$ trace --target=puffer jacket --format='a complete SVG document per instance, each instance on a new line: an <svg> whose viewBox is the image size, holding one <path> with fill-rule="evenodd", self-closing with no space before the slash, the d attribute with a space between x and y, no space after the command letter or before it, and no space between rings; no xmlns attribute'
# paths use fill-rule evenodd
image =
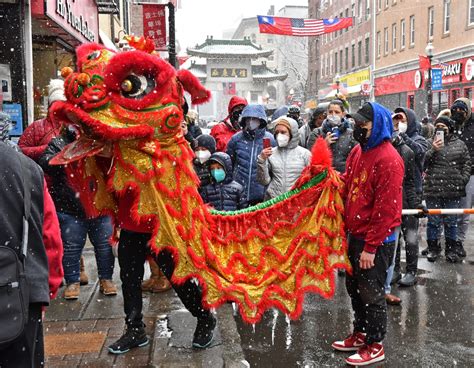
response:
<svg viewBox="0 0 474 368"><path fill-rule="evenodd" d="M392 139L392 144L402 158L404 162L405 173L403 180L403 191L402 195L403 199L403 209L412 209L416 208L420 205L415 186L415 156L413 152L405 143L402 137L399 135L394 139Z"/></svg>
<svg viewBox="0 0 474 368"><path fill-rule="evenodd" d="M470 179L471 167L471 161L468 148L464 142L455 135L452 134L445 138L445 145L440 151L436 151L432 148L426 152L424 167L425 171L424 184L424 196L427 198L460 198L466 195L465 188Z"/></svg>
<svg viewBox="0 0 474 368"><path fill-rule="evenodd" d="M211 176L210 174L208 162L205 162L203 165L199 160L195 159L193 161L193 167L200 180L200 185L198 189L200 194L202 195L202 188L211 183Z"/></svg>
<svg viewBox="0 0 474 368"><path fill-rule="evenodd" d="M211 183L201 188L201 195L205 203L208 203L218 210L225 211L232 211L245 208L247 207L247 202L244 193L244 187L232 179L232 163L230 158L227 154L220 152L216 152L211 157L209 161L214 161L219 163L224 169L226 173L226 177L223 182L218 183L212 180Z"/></svg>
<svg viewBox="0 0 474 368"><path fill-rule="evenodd" d="M474 175L474 115L470 106L470 101L465 98L458 98L455 102L459 100L464 102L468 108L468 116L465 122L461 125L457 124L456 129L457 134L460 138L466 145L470 153L471 161L471 175Z"/></svg>
<svg viewBox="0 0 474 368"><path fill-rule="evenodd" d="M291 138L287 147L276 147L272 149L272 155L265 161L259 154L257 162L257 179L260 184L264 186L268 186L265 196L265 200L267 200L289 191L301 174L303 170L309 163L311 159L311 153L306 149L299 145L299 132L297 122L293 119L284 117L288 121L291 127Z"/></svg>
<svg viewBox="0 0 474 368"><path fill-rule="evenodd" d="M312 131L309 123L305 123L299 130L299 136L300 138L299 145L305 148L310 149L309 144L309 139Z"/></svg>
<svg viewBox="0 0 474 368"><path fill-rule="evenodd" d="M394 110L394 112L403 112L407 117L407 131L400 134L404 140L405 143L411 148L415 155L415 183L417 194L421 196L423 191L422 182L423 163L424 161L426 152L429 148L429 145L427 141L419 132L421 129L421 124L417 120L415 112L409 108L399 107Z"/></svg>
<svg viewBox="0 0 474 368"><path fill-rule="evenodd" d="M234 135L229 142L227 148L227 153L231 158L233 165L233 179L244 187L245 198L251 205L263 201L266 188L257 182L257 157L263 149L263 138L269 138L273 147L275 145L275 141L272 135L263 128L251 132L244 130Z"/></svg>
<svg viewBox="0 0 474 368"><path fill-rule="evenodd" d="M353 131L350 127L349 120L343 119L339 127L340 135L338 140L334 144L330 145L333 157L333 166L339 173L344 173L346 168L346 161L351 151L357 144L357 143L353 137ZM320 128L317 128L312 131L308 140L308 145L307 147L310 151L319 136L326 138L327 133L331 132L332 127L328 123L326 119Z"/></svg>

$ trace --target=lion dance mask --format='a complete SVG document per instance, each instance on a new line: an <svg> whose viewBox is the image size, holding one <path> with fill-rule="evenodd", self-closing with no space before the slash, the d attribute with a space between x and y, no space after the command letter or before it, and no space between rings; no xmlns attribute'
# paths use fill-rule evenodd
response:
<svg viewBox="0 0 474 368"><path fill-rule="evenodd" d="M136 50L116 53L96 44L87 44L77 48L78 72L63 71L67 101L53 103L51 115L79 128L78 139L66 147L54 160L56 164L65 164L88 216L109 215L115 218L121 209L117 202L124 200L131 204L127 209L131 220L138 224L149 223L152 229L151 250L156 253L165 248L172 252L176 263L172 281L179 284L190 278L198 279L203 292L203 306L214 309L227 301L237 302L243 319L250 323L258 322L266 309L276 307L293 319L298 318L302 312L305 292L315 292L327 298L333 296L335 268L351 269L347 256L343 221L342 183L331 165L331 157L324 140L319 140L313 149L313 159L291 191L271 200L249 208L233 212L215 211L204 204L198 193L199 180L192 167L193 153L181 132L180 124L183 120L184 91L190 93L193 105L207 102L211 95L188 70L177 71L153 52ZM100 153L106 148L112 151L112 158L105 160Z"/></svg>

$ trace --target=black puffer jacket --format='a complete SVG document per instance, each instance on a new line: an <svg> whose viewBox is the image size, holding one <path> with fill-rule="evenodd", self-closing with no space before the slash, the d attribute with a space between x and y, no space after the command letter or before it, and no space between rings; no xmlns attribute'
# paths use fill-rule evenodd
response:
<svg viewBox="0 0 474 368"><path fill-rule="evenodd" d="M464 101L468 108L468 117L466 121L461 125L457 124L456 129L457 134L460 138L467 146L470 153L471 161L471 175L474 175L474 115L472 112L469 101L464 98L457 99L455 102L459 100Z"/></svg>
<svg viewBox="0 0 474 368"><path fill-rule="evenodd" d="M357 143L353 137L353 131L350 127L349 120L343 119L341 124L339 127L340 135L338 140L330 146L333 157L333 166L339 173L344 173L346 168L346 161L351 151L356 145ZM307 149L311 151L312 147L319 136L326 138L327 133L331 132L332 127L325 120L321 127L317 128L312 131L308 140L308 144Z"/></svg>
<svg viewBox="0 0 474 368"><path fill-rule="evenodd" d="M61 151L67 144L71 143L74 139L70 132L52 139L38 162L46 174L47 174L51 177L52 183L51 187L49 188L51 196L54 202L57 212L64 213L80 218L85 218L86 216L79 198L73 189L69 185L64 167L57 165L49 165L49 161Z"/></svg>
<svg viewBox="0 0 474 368"><path fill-rule="evenodd" d="M440 151L436 151L431 147L427 152L425 158L424 196L427 198L460 198L466 196L465 188L470 179L471 167L471 161L468 149L465 143L452 133L445 140L445 145Z"/></svg>
<svg viewBox="0 0 474 368"><path fill-rule="evenodd" d="M403 182L403 209L412 209L416 208L420 205L418 197L416 193L415 182L415 156L413 152L405 143L402 137L399 135L392 140L392 144L395 148L402 158L404 162L405 172Z"/></svg>
<svg viewBox="0 0 474 368"><path fill-rule="evenodd" d="M213 161L217 162L223 167L226 173L226 177L223 182L217 183L214 180L208 185L202 188L202 197L205 203L208 203L218 210L227 211L232 211L245 208L247 207L246 197L244 193L244 189L242 185L232 179L232 162L230 158L226 153L220 152L216 152L210 157L209 164Z"/></svg>
<svg viewBox="0 0 474 368"><path fill-rule="evenodd" d="M210 174L208 162L201 164L199 160L198 159L194 159L193 161L193 165L194 169L200 180L199 192L202 197L202 190L203 188L211 183L211 174Z"/></svg>

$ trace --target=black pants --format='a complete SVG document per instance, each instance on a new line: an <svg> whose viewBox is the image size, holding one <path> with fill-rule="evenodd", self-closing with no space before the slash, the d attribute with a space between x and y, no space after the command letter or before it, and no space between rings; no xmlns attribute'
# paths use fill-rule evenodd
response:
<svg viewBox="0 0 474 368"><path fill-rule="evenodd" d="M419 248L418 243L418 233L419 219L414 216L402 216L402 222L401 229L405 241L406 257L406 273L411 272L416 274L417 270ZM400 257L401 245L399 240L397 248L397 252L395 266L396 271L400 272Z"/></svg>
<svg viewBox="0 0 474 368"><path fill-rule="evenodd" d="M42 305L38 303L29 304L28 321L22 335L14 342L4 347L0 348L0 368L38 368L44 366L44 347L43 334L42 311Z"/></svg>
<svg viewBox="0 0 474 368"><path fill-rule="evenodd" d="M142 292L141 285L144 274L144 264L147 256L150 252L148 244L151 238L151 234L139 233L123 230L122 229L118 248L118 257L120 268L120 276L122 283L122 287L124 302L124 309L126 316L126 322L129 327L139 327L143 326L142 303ZM200 287L189 279L188 281L181 285L172 284L173 288L184 305L191 313L194 316L198 318L208 318L210 312L202 307L202 293ZM155 259L159 267L170 281L175 266L172 254L166 251L161 251Z"/></svg>
<svg viewBox="0 0 474 368"><path fill-rule="evenodd" d="M353 270L353 275L346 275L346 287L351 300L352 306L354 313L354 330L358 332L366 332L366 343L369 344L382 341L386 333L387 315L384 285L386 278L387 270L391 263L393 258L395 247L395 243L385 243L378 247L375 257L374 266L373 268L362 270L359 265L360 256L363 250L364 244L364 240L359 240L349 236L348 253Z"/></svg>

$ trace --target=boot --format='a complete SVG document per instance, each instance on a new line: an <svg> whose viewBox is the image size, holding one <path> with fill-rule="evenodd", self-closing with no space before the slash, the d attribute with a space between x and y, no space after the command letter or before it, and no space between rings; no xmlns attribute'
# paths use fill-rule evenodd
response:
<svg viewBox="0 0 474 368"><path fill-rule="evenodd" d="M423 256L427 256L428 252L429 254L429 249L428 247L426 248L421 251L421 255Z"/></svg>
<svg viewBox="0 0 474 368"><path fill-rule="evenodd" d="M84 256L81 256L80 261L80 285L87 285L89 281L88 276L85 270Z"/></svg>
<svg viewBox="0 0 474 368"><path fill-rule="evenodd" d="M437 260L441 253L441 247L438 240L436 239L434 240L427 240L428 245L428 249L429 251L427 255L427 258L429 262L434 262Z"/></svg>
<svg viewBox="0 0 474 368"><path fill-rule="evenodd" d="M167 278L162 272L159 267L154 260L150 259L149 262L151 273L150 279L146 280L142 283L142 290L154 293L159 292L163 292L171 289L171 285Z"/></svg>
<svg viewBox="0 0 474 368"><path fill-rule="evenodd" d="M461 241L456 241L455 252L456 250L457 255L461 258L465 258L466 256L466 252L463 246L463 242Z"/></svg>
<svg viewBox="0 0 474 368"><path fill-rule="evenodd" d="M457 253L456 251L456 247L457 243L455 240L446 238L445 244L446 242L445 251L446 260L451 263L456 263L461 261L461 259Z"/></svg>

